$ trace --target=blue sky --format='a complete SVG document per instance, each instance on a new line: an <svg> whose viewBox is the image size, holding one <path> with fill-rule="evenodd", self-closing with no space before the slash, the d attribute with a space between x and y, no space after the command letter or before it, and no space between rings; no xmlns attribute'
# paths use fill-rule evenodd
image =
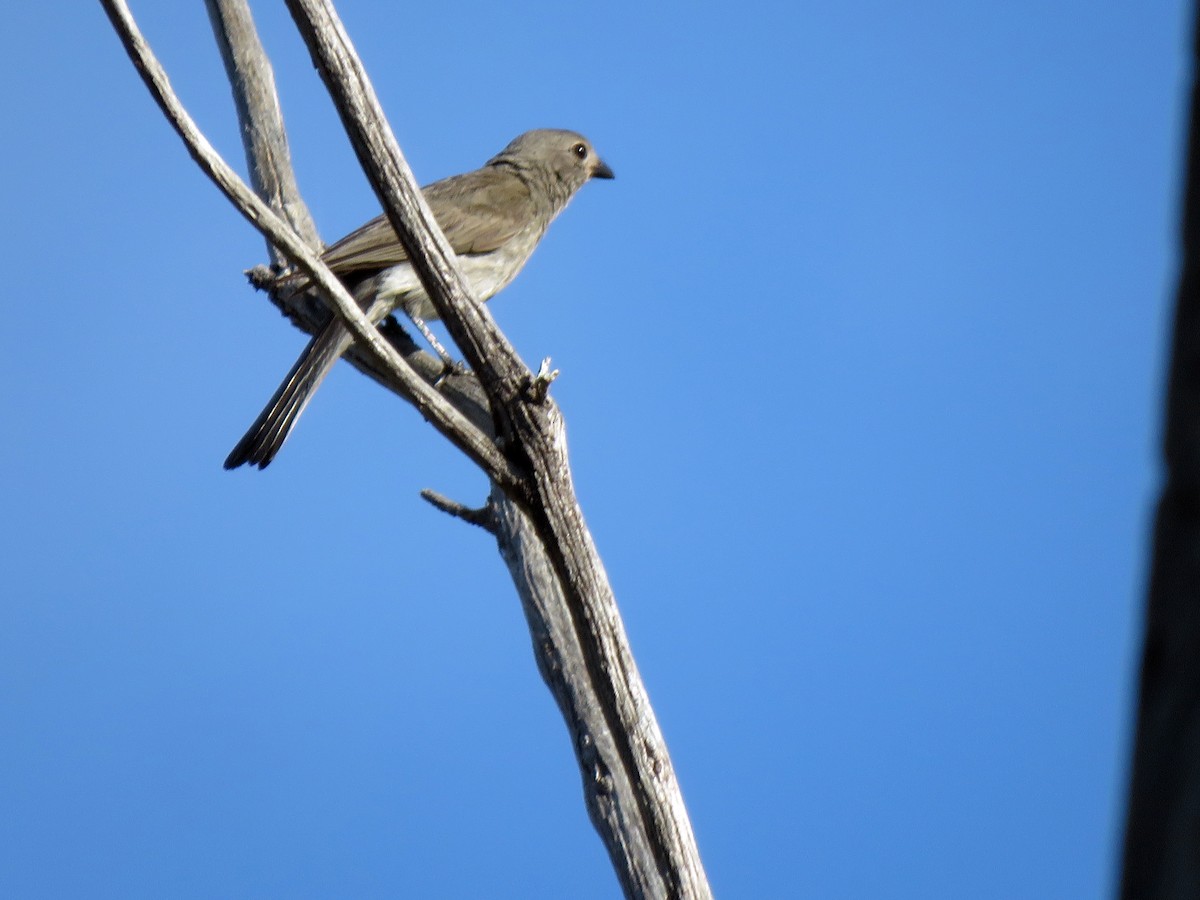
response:
<svg viewBox="0 0 1200 900"><path fill-rule="evenodd" d="M416 174L425 182L479 165L521 130L552 125L585 131L619 176L585 188L493 311L527 361L553 356L579 490L684 789L713 888L725 897L1052 898L1105 896L1114 882L1170 308L1190 13L1183 3L993 3L604 4L589 11L548 3L397 6L364 0L341 9ZM220 464L304 344L240 274L265 256L261 241L199 174L150 101L96 5L49 3L13 9L3 75L7 329L0 361L0 507L0 896L29 897L616 897L616 882L587 820L566 732L535 668L517 600L490 539L431 510L416 495L427 486L469 503L485 497L485 482L410 410L347 368L332 376L269 471L225 473ZM378 212L286 14L260 3L259 24L275 63L302 188L328 241ZM241 168L238 132L202 4L133 6L189 108L221 151Z"/></svg>

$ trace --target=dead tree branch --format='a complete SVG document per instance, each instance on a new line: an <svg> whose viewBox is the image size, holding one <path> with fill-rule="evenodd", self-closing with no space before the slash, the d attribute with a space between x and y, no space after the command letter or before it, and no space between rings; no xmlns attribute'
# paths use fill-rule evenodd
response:
<svg viewBox="0 0 1200 900"><path fill-rule="evenodd" d="M442 319L479 378L505 454L477 428L472 431L442 408L448 405L381 340L374 329L356 320L361 314L305 242L260 203L250 204L239 190L225 187L227 178L211 151L176 102L120 0L102 0L138 69L201 167L210 172L243 213L321 288L374 359L385 360L403 387L400 393L434 421L439 430L477 462L493 483L491 502L500 550L509 566L529 620L538 666L556 698L573 738L589 814L607 847L626 895L632 898L705 898L711 895L667 750L633 660L609 583L574 495L561 416L553 400L534 388L534 378L482 306L471 298L386 123L365 73L330 3L289 0L288 6L328 87L366 173ZM212 18L234 56L244 49L251 66L267 66L260 45L238 39L227 11ZM247 143L250 154L264 152ZM220 7L245 5L229 0Z"/></svg>
<svg viewBox="0 0 1200 900"><path fill-rule="evenodd" d="M288 0L287 4L329 90L365 171L443 321L480 379L492 403L498 433L529 476L518 492L504 491L520 505L546 554L569 624L567 647L574 653L596 719L575 746L589 791L589 808L631 896L707 896L709 891L670 759L628 645L612 591L574 493L561 414L552 399L530 403L526 391L534 378L483 307L472 300L381 112L370 82L330 4L319 0ZM612 736L611 756L597 769L592 751L597 733L606 731Z"/></svg>
<svg viewBox="0 0 1200 900"><path fill-rule="evenodd" d="M299 190L293 168L272 68L260 64L266 57L245 0L205 0L212 27L230 82L248 164L251 184L258 196L291 225L294 232L309 246L319 249L320 241L315 224ZM268 242L268 250L277 265L284 265L288 258Z"/></svg>
<svg viewBox="0 0 1200 900"><path fill-rule="evenodd" d="M1167 395L1164 450L1166 473L1156 517L1139 686L1139 700L1124 844L1121 896L1127 900L1190 900L1200 896L1200 9L1195 9L1190 120L1181 229L1181 262Z"/></svg>

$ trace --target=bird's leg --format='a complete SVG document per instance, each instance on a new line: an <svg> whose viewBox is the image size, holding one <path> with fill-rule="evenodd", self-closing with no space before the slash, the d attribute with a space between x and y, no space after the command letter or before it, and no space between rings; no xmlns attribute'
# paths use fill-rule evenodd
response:
<svg viewBox="0 0 1200 900"><path fill-rule="evenodd" d="M426 322L419 316L405 309L406 313L414 325L441 359L444 365L444 370L434 382L439 382L449 374L460 372L460 368L428 327Z"/></svg>

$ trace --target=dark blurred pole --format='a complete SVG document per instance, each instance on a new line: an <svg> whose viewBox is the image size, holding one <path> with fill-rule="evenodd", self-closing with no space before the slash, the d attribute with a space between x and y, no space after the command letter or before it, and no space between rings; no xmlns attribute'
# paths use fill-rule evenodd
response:
<svg viewBox="0 0 1200 900"><path fill-rule="evenodd" d="M1141 669L1136 734L1124 846L1121 895L1124 900L1147 898L1200 899L1200 94L1196 78L1200 56L1200 13L1197 9L1193 43L1192 92L1182 222L1181 268L1167 391L1165 434L1166 475L1157 513Z"/></svg>

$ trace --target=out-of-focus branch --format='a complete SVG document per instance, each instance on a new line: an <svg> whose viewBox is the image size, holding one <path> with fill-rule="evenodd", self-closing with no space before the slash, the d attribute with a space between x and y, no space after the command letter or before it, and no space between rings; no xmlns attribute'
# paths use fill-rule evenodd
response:
<svg viewBox="0 0 1200 900"><path fill-rule="evenodd" d="M1181 261L1166 407L1165 442L1166 476L1157 510L1139 686L1139 704L1124 845L1121 893L1124 900L1191 900L1200 896L1200 11L1196 9L1194 24L1191 109L1182 222Z"/></svg>

